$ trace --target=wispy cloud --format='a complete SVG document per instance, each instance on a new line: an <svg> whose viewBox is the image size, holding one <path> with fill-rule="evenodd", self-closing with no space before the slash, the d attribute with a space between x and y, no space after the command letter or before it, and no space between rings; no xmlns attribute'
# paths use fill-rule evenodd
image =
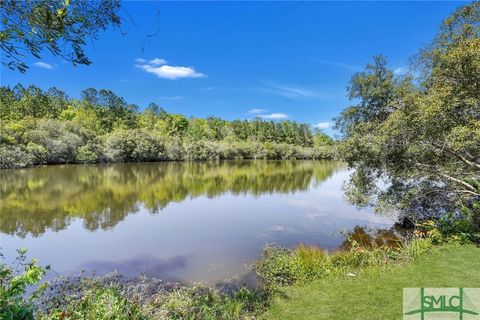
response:
<svg viewBox="0 0 480 320"><path fill-rule="evenodd" d="M399 67L394 70L394 74L399 75L403 75L407 73L408 71L408 69L404 67Z"/></svg>
<svg viewBox="0 0 480 320"><path fill-rule="evenodd" d="M310 61L329 66L336 67L344 69L351 71L360 71L362 68L358 66L346 63L339 62L335 61L326 60L311 58Z"/></svg>
<svg viewBox="0 0 480 320"><path fill-rule="evenodd" d="M185 98L182 96L176 95L178 96L164 96L160 97L160 99L167 100L181 100Z"/></svg>
<svg viewBox="0 0 480 320"><path fill-rule="evenodd" d="M165 59L155 58L151 60L150 60L148 64L153 65L159 66L160 65L166 64L168 62Z"/></svg>
<svg viewBox="0 0 480 320"><path fill-rule="evenodd" d="M50 64L40 61L33 63L34 66L41 68L50 70L54 68L54 66Z"/></svg>
<svg viewBox="0 0 480 320"><path fill-rule="evenodd" d="M136 57L135 62L140 63L146 63L147 61L145 59L141 58L137 58Z"/></svg>
<svg viewBox="0 0 480 320"><path fill-rule="evenodd" d="M277 120L289 118L287 117L289 116L283 113L273 113L271 114L266 114L258 115L258 117L265 119L273 120Z"/></svg>
<svg viewBox="0 0 480 320"><path fill-rule="evenodd" d="M268 111L267 109L254 108L254 109L249 110L248 113L251 114L259 114L264 113Z"/></svg>
<svg viewBox="0 0 480 320"><path fill-rule="evenodd" d="M205 92L211 91L215 88L211 86L210 86L202 88L201 87L200 91Z"/></svg>
<svg viewBox="0 0 480 320"><path fill-rule="evenodd" d="M319 122L319 123L312 125L312 127L320 129L326 129L331 127L333 125L329 122Z"/></svg>
<svg viewBox="0 0 480 320"><path fill-rule="evenodd" d="M193 67L175 66L166 65L166 60L158 58L155 58L146 63L143 58L144 62L140 62L136 60L137 64L135 66L145 71L156 75L161 78L170 79L172 80L180 78L197 78L206 77L206 75L202 73L196 72Z"/></svg>
<svg viewBox="0 0 480 320"><path fill-rule="evenodd" d="M319 97L319 93L315 91L303 87L287 85L270 82L267 81L264 88L262 88L262 91L292 99L299 100L303 98L312 98Z"/></svg>

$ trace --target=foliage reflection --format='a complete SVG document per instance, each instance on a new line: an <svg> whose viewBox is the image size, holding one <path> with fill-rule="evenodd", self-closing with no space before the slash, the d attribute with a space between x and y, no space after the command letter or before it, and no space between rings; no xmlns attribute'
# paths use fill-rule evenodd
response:
<svg viewBox="0 0 480 320"><path fill-rule="evenodd" d="M66 228L72 220L78 218L82 219L86 229L92 230L112 228L129 214L137 212L142 207L152 213L158 213L171 202L180 202L189 197L195 198L200 196L215 197L228 192L236 195L245 194L257 196L268 193L290 193L308 189L311 184L320 183L333 174L343 164L333 161L227 161L223 162L182 163L178 162L162 163L128 163L105 165L71 165L42 167L1 171L0 188L2 200L0 204L1 219L0 232L24 237L29 234L36 237L42 234L48 229L58 231Z"/></svg>

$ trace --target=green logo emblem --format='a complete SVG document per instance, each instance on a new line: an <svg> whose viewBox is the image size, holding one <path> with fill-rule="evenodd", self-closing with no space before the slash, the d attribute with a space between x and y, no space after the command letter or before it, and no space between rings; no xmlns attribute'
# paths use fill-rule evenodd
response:
<svg viewBox="0 0 480 320"><path fill-rule="evenodd" d="M418 319L422 320L433 319L439 320L448 319L455 319L466 320L475 319L480 320L480 288L404 288L403 293L403 316L404 320L409 320Z"/></svg>

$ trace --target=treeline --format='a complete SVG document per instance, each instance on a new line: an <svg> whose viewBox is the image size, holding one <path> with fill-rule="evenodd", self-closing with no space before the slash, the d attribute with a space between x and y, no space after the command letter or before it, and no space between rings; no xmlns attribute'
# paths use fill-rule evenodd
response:
<svg viewBox="0 0 480 320"><path fill-rule="evenodd" d="M245 159L309 159L332 158L334 141L319 130L313 130L310 125L291 121L264 121L260 119L227 121L216 117L202 118L188 118L180 114L170 114L153 102L141 112L137 105L130 104L110 90L98 90L91 88L82 91L80 99L72 99L59 89L51 88L46 91L34 86L24 87L20 84L13 87L0 87L0 162L2 168L21 167L44 164L114 162L188 160Z"/></svg>

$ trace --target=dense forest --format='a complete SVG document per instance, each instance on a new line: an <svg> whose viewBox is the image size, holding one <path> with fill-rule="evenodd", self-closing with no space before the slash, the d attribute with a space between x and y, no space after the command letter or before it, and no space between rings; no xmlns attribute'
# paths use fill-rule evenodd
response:
<svg viewBox="0 0 480 320"><path fill-rule="evenodd" d="M0 87L0 110L1 128L0 162L2 168L21 167L44 164L114 162L186 160L249 159L308 159L333 158L333 141L330 137L306 124L298 123L294 121L264 121L260 119L227 121L216 117L202 118L188 118L180 114L169 113L153 102L141 111L137 105L130 104L110 90L98 90L91 88L82 91L80 99L72 99L64 92L56 88L51 88L46 91L34 86L24 87L19 84L12 88Z"/></svg>

